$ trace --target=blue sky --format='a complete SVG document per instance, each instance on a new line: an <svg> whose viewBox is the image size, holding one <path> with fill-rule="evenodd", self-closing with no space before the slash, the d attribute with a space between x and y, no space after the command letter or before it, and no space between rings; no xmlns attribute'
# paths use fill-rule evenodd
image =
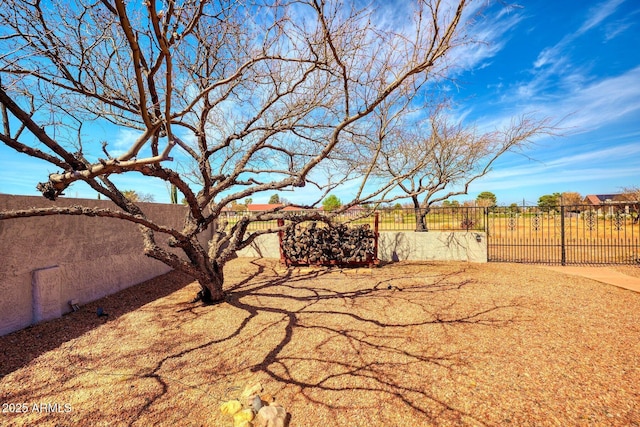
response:
<svg viewBox="0 0 640 427"><path fill-rule="evenodd" d="M561 122L558 136L538 138L533 145L520 154L507 154L497 162L490 174L471 185L468 195L456 198L461 201L474 199L479 192L488 191L495 193L500 205L519 203L535 204L540 196L554 192L575 191L583 195L619 192L622 187L640 186L640 3L636 0L577 1L527 0L519 7L504 11L476 29L476 36L487 43L462 52L457 59L463 68L455 77L457 83L449 85L449 92L456 102L455 113L469 122L475 122L482 128L490 128L525 112L532 112ZM55 169L43 162L20 155L0 144L0 193L39 195L34 186ZM144 182L142 192L153 194L156 202L169 202L169 192L165 184ZM95 198L95 194L87 187L75 184L66 192L67 196ZM124 188L142 188L137 174L115 180ZM131 137L125 130L115 134L124 141ZM253 202L267 202L269 194L262 200L256 196ZM284 194L289 200L296 201L297 196ZM349 195L336 192L345 201Z"/></svg>
<svg viewBox="0 0 640 427"><path fill-rule="evenodd" d="M462 86L457 95L460 110L479 123L496 122L527 111L561 120L559 135L553 138L541 138L521 155L507 154L496 163L491 173L471 186L469 196L459 200L472 199L481 191L493 191L497 196L499 204L522 203L536 203L540 195L573 190L584 195L618 193L622 187L640 186L640 3L632 0L582 1L564 1L533 0L504 17L510 25L509 30L495 36L492 45L501 47L494 55L483 58L476 67L460 76Z"/></svg>

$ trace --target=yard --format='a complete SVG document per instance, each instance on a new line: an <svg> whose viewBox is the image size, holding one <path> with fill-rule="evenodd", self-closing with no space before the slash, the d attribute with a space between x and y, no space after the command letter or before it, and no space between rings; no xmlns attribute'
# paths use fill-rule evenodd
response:
<svg viewBox="0 0 640 427"><path fill-rule="evenodd" d="M230 294L227 301L214 307L188 304L198 286L174 272L85 306L63 318L0 337L0 425L99 426L115 425L232 426L231 420L220 415L219 404L240 394L245 386L260 383L290 415L290 426L534 426L640 426L640 294L529 265L446 263L396 263L373 269L286 269L273 260L236 259L224 269ZM98 306L110 315L97 317ZM621 267L637 275L638 267Z"/></svg>

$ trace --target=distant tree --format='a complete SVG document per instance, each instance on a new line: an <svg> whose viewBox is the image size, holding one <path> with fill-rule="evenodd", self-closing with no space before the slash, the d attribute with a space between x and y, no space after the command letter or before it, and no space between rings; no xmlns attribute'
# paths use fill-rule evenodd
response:
<svg viewBox="0 0 640 427"><path fill-rule="evenodd" d="M520 212L520 208L518 204L517 203L513 203L509 205L508 210L509 212L514 213L518 213Z"/></svg>
<svg viewBox="0 0 640 427"><path fill-rule="evenodd" d="M581 194L577 192L563 192L561 195L562 204L565 205L579 205L583 203L583 198Z"/></svg>
<svg viewBox="0 0 640 427"><path fill-rule="evenodd" d="M438 107L427 113L428 117L418 121L413 118L416 113L408 108L395 113L392 117L380 114L378 127L366 135L375 135L369 143L369 152L377 151L372 154L367 154L366 158L377 157L375 172L381 176L398 176L398 186L413 203L416 221L416 231L427 231L426 216L433 206L453 196L467 194L470 184L489 173L495 161L505 153L522 149L536 136L553 133L548 119L538 120L526 114L499 129L481 132L475 125L452 121L450 114L446 114L447 104L444 100ZM354 158L352 162L365 164L364 159Z"/></svg>
<svg viewBox="0 0 640 427"><path fill-rule="evenodd" d="M134 203L139 202L152 202L154 201L154 197L152 194L140 193L134 190L123 190L122 193L129 201Z"/></svg>
<svg viewBox="0 0 640 427"><path fill-rule="evenodd" d="M629 187L626 187L622 188L622 191L619 197L621 201L623 201L640 202L640 187L638 186L633 186Z"/></svg>
<svg viewBox="0 0 640 427"><path fill-rule="evenodd" d="M538 207L544 212L548 212L556 209L560 205L561 195L560 193L554 193L550 195L545 195L541 196L538 200Z"/></svg>
<svg viewBox="0 0 640 427"><path fill-rule="evenodd" d="M342 202L341 201L337 196L333 195L330 195L324 199L322 203L323 209L325 211L330 212L334 211L338 209L342 206Z"/></svg>
<svg viewBox="0 0 640 427"><path fill-rule="evenodd" d="M281 203L280 198L278 194L273 194L270 198L268 203L271 204L279 204Z"/></svg>
<svg viewBox="0 0 640 427"><path fill-rule="evenodd" d="M452 208L459 207L460 205L460 203L456 200L451 201L449 200L444 200L442 203L442 207L454 207Z"/></svg>
<svg viewBox="0 0 640 427"><path fill-rule="evenodd" d="M253 199L251 198L245 198L244 200L244 204L247 208L248 206L249 205L253 203Z"/></svg>
<svg viewBox="0 0 640 427"><path fill-rule="evenodd" d="M486 192L482 192L476 197L476 202L478 206L487 207L493 207L497 206L497 198L495 194L491 192L485 191Z"/></svg>
<svg viewBox="0 0 640 427"><path fill-rule="evenodd" d="M617 197L621 201L628 202L629 209L632 211L632 215L635 214L633 221L634 223L638 223L640 220L640 187L636 186L629 187L624 187L621 194Z"/></svg>
<svg viewBox="0 0 640 427"><path fill-rule="evenodd" d="M245 204L237 203L239 202L235 200L231 202L230 207L231 210L237 212L243 212L247 210L247 205Z"/></svg>

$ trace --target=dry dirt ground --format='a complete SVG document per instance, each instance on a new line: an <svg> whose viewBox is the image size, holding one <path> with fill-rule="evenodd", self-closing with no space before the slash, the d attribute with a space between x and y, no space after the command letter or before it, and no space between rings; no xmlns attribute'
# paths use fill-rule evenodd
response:
<svg viewBox="0 0 640 427"><path fill-rule="evenodd" d="M231 420L220 415L219 404L238 395L244 387L258 382L290 413L290 426L640 426L640 294L585 279L525 265L446 263L400 263L373 269L286 269L273 260L237 259L225 268L229 296L226 302L211 307L188 303L198 286L174 272L83 307L78 312L0 338L0 425L77 426L232 426ZM96 308L101 307L109 316L97 317Z"/></svg>

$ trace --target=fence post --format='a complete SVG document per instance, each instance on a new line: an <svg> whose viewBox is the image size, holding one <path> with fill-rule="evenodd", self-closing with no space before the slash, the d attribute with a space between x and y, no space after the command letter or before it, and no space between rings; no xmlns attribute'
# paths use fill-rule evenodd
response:
<svg viewBox="0 0 640 427"><path fill-rule="evenodd" d="M566 256L565 233L565 207L563 204L560 208L561 218L561 265L564 266L566 265Z"/></svg>
<svg viewBox="0 0 640 427"><path fill-rule="evenodd" d="M486 234L486 235L488 239L489 233L489 207L484 207L484 230Z"/></svg>
<svg viewBox="0 0 640 427"><path fill-rule="evenodd" d="M280 257L280 262L284 264L288 267L289 266L288 261L288 260L285 256L282 245L284 233L282 229L278 230L279 247ZM277 220L277 225L279 228L284 227L285 223L284 219L280 218L278 219Z"/></svg>

